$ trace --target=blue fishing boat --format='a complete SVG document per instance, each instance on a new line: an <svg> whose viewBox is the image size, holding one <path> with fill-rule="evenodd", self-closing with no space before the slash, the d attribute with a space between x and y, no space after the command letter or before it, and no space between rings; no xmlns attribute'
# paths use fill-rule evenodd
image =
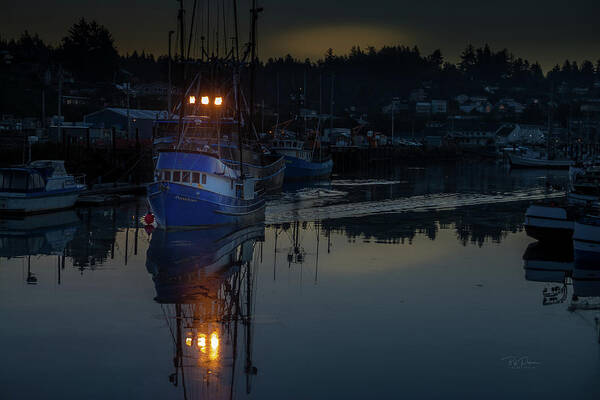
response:
<svg viewBox="0 0 600 400"><path fill-rule="evenodd" d="M69 208L73 207L80 193L86 189L86 185L79 182L79 178L67 173L64 166L64 161L58 160L39 160L22 167L4 168L0 169L0 214L24 214L39 213Z"/></svg>
<svg viewBox="0 0 600 400"><path fill-rule="evenodd" d="M242 106L245 98L241 90L241 69L246 66L240 59L236 47L226 52L224 58L210 57L205 61L184 60L188 63L180 69L184 74L194 72L194 77L183 92L177 109L178 118L155 125L155 134L161 144L155 147L154 182L148 186L148 202L159 228L191 229L216 225L241 224L254 219L264 211L265 203L264 195L270 188L273 177L283 173L284 164L281 156L279 163L265 154L247 151L261 147L252 139L256 132L253 126L254 70L256 62L256 15L253 14L249 64L250 70L250 100L248 106ZM183 35L180 35L180 45L183 50ZM183 29L183 21L179 20L180 28Z"/></svg>
<svg viewBox="0 0 600 400"><path fill-rule="evenodd" d="M284 156L286 164L285 171L285 180L291 181L298 180L308 180L327 179L331 174L333 167L333 161L329 155L324 156L320 155L320 151L315 148L306 148L305 141L289 138L282 138L280 139L274 139L271 144L271 150Z"/></svg>
<svg viewBox="0 0 600 400"><path fill-rule="evenodd" d="M225 224L236 224L248 219L256 218L256 214L264 210L265 203L262 190L256 186L258 181L251 177L243 177L240 172L225 165L216 154L210 150L206 152L178 151L160 151L155 169L155 180L148 188L148 201L159 226L165 228L189 228Z"/></svg>

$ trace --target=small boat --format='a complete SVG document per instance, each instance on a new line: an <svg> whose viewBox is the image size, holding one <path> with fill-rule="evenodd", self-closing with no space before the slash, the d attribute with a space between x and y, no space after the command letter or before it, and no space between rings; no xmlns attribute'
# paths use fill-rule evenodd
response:
<svg viewBox="0 0 600 400"><path fill-rule="evenodd" d="M331 174L333 167L333 161L329 155L320 157L314 149L307 149L304 141L295 139L274 139L271 145L271 149L277 153L283 155L286 163L285 174L285 180L289 181L294 180L327 179Z"/></svg>
<svg viewBox="0 0 600 400"><path fill-rule="evenodd" d="M510 163L511 167L520 168L530 168L553 169L567 169L575 163L571 160L567 159L551 158L540 153L534 153L530 152L523 155L520 155L512 153L506 153Z"/></svg>
<svg viewBox="0 0 600 400"><path fill-rule="evenodd" d="M528 236L543 242L570 242L573 235L575 210L564 205L560 205L554 202L546 203L533 204L526 210L524 227Z"/></svg>
<svg viewBox="0 0 600 400"><path fill-rule="evenodd" d="M568 196L569 203L588 206L600 202L600 165L594 165L587 168L571 167L569 171L569 180L570 186Z"/></svg>
<svg viewBox="0 0 600 400"><path fill-rule="evenodd" d="M587 265L593 265L600 266L600 215L589 215L577 220L574 225L573 242L575 262Z"/></svg>
<svg viewBox="0 0 600 400"><path fill-rule="evenodd" d="M54 160L39 160L22 167L0 168L0 213L15 214L41 213L55 210L66 209L73 207L80 193L86 189L86 184L79 183L79 179L67 173L64 166L64 161Z"/></svg>

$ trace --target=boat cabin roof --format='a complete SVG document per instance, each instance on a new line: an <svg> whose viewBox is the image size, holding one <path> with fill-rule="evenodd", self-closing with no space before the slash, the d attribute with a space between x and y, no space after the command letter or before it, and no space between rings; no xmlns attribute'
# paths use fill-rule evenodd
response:
<svg viewBox="0 0 600 400"><path fill-rule="evenodd" d="M45 179L52 177L64 177L68 175L64 166L64 160L38 160L31 162L28 166L35 169L41 173Z"/></svg>

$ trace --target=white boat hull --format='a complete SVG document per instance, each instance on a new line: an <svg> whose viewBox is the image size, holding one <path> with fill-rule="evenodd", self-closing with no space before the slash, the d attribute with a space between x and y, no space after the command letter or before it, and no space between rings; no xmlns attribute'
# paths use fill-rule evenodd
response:
<svg viewBox="0 0 600 400"><path fill-rule="evenodd" d="M513 167L534 168L541 168L564 169L568 169L572 164L573 166L573 161L569 160L553 160L541 159L529 157L525 157L519 156L512 154L508 154L508 156L510 163Z"/></svg>
<svg viewBox="0 0 600 400"><path fill-rule="evenodd" d="M595 225L578 222L576 222L574 230L573 239L574 253L576 262L589 266L600 266L600 225Z"/></svg>
<svg viewBox="0 0 600 400"><path fill-rule="evenodd" d="M569 219L567 212L564 208L540 205L531 205L526 212L524 225L528 235L540 241L558 241L571 240L574 227L574 221Z"/></svg>
<svg viewBox="0 0 600 400"><path fill-rule="evenodd" d="M69 208L73 207L79 196L80 190L54 194L42 194L35 196L29 196L25 194L10 194L0 195L0 213L39 213L49 211Z"/></svg>

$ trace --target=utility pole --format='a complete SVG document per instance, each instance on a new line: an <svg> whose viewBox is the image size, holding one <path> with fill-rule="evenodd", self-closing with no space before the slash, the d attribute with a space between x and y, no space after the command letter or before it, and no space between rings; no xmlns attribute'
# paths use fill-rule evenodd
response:
<svg viewBox="0 0 600 400"><path fill-rule="evenodd" d="M394 146L395 128L394 124L395 122L395 105L396 103L399 99L396 97L395 96L392 100L392 116L391 135L391 142L392 146Z"/></svg>
<svg viewBox="0 0 600 400"><path fill-rule="evenodd" d="M61 129L62 121L62 83L63 77L62 68L63 67L59 66L58 77L58 118L57 139L62 143L64 143L64 140L62 136L62 127Z"/></svg>
<svg viewBox="0 0 600 400"><path fill-rule="evenodd" d="M171 51L172 36L175 32L171 29L168 34L168 97L167 112L167 116L170 120L171 117L172 107L172 55Z"/></svg>
<svg viewBox="0 0 600 400"><path fill-rule="evenodd" d="M126 113L127 119L127 139L129 140L131 136L130 133L131 124L130 121L130 82L128 82L127 85L127 95L126 97L127 101L126 105L127 105Z"/></svg>
<svg viewBox="0 0 600 400"><path fill-rule="evenodd" d="M323 110L322 101L322 71L320 71L319 74L319 115L322 115Z"/></svg>
<svg viewBox="0 0 600 400"><path fill-rule="evenodd" d="M391 129L392 145L393 147L394 141L394 127L395 109L395 101L396 100L392 99L392 114Z"/></svg>
<svg viewBox="0 0 600 400"><path fill-rule="evenodd" d="M332 135L334 123L333 125L334 111L334 89L335 75L336 74L332 73L331 78L331 83L330 104L330 135Z"/></svg>

